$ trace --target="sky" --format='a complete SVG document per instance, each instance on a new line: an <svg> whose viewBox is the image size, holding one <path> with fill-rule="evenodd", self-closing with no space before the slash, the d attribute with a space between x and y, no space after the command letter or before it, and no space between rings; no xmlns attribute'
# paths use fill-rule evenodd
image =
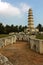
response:
<svg viewBox="0 0 43 65"><path fill-rule="evenodd" d="M34 26L37 26L39 23L43 25L43 0L0 0L0 23L3 23L4 25L8 24L9 25L13 25L11 24L16 25L20 25L24 26L28 24L28 12L29 8L32 8L33 12L34 24Z"/></svg>

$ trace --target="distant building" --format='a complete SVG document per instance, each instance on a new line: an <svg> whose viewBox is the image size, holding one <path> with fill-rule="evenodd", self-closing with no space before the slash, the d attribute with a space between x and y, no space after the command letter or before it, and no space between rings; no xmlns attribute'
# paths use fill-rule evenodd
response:
<svg viewBox="0 0 43 65"><path fill-rule="evenodd" d="M34 32L34 25L33 16L32 9L30 7L28 14L28 32Z"/></svg>
<svg viewBox="0 0 43 65"><path fill-rule="evenodd" d="M28 33L35 34L33 33L40 31L38 29L34 28L34 22L32 9L30 8L28 12L28 25L26 30Z"/></svg>

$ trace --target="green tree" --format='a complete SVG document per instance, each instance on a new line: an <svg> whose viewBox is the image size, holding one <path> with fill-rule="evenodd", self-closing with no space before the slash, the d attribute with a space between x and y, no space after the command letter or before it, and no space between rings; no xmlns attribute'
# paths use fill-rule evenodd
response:
<svg viewBox="0 0 43 65"><path fill-rule="evenodd" d="M0 24L0 34L3 34L4 32L4 26L1 22Z"/></svg>
<svg viewBox="0 0 43 65"><path fill-rule="evenodd" d="M14 25L12 23L11 28L11 32L14 32Z"/></svg>
<svg viewBox="0 0 43 65"><path fill-rule="evenodd" d="M18 26L17 24L15 27L14 25L14 32L18 32L19 27Z"/></svg>
<svg viewBox="0 0 43 65"><path fill-rule="evenodd" d="M19 32L23 31L22 30L22 25L20 25L19 28Z"/></svg>
<svg viewBox="0 0 43 65"><path fill-rule="evenodd" d="M38 27L39 31L42 31L42 25L40 24L38 24L37 29Z"/></svg>
<svg viewBox="0 0 43 65"><path fill-rule="evenodd" d="M11 27L8 25L5 26L5 31L7 34L11 32Z"/></svg>

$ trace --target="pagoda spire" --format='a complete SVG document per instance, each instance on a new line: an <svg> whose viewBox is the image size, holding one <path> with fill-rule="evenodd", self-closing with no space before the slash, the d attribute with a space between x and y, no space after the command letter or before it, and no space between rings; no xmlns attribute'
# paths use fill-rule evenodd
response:
<svg viewBox="0 0 43 65"><path fill-rule="evenodd" d="M28 30L29 32L33 32L34 30L34 26L33 15L32 9L30 8L28 12Z"/></svg>

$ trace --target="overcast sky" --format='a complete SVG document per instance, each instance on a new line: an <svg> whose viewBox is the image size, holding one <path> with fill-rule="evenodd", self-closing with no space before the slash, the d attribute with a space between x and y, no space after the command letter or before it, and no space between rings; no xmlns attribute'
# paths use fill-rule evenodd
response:
<svg viewBox="0 0 43 65"><path fill-rule="evenodd" d="M9 25L13 24L14 25L24 25L24 26L28 24L27 20L28 22L28 12L29 8L32 8L33 12L34 21L34 25L37 26L40 22L43 26L43 0L0 0L0 23L1 21L4 25L8 24Z"/></svg>

